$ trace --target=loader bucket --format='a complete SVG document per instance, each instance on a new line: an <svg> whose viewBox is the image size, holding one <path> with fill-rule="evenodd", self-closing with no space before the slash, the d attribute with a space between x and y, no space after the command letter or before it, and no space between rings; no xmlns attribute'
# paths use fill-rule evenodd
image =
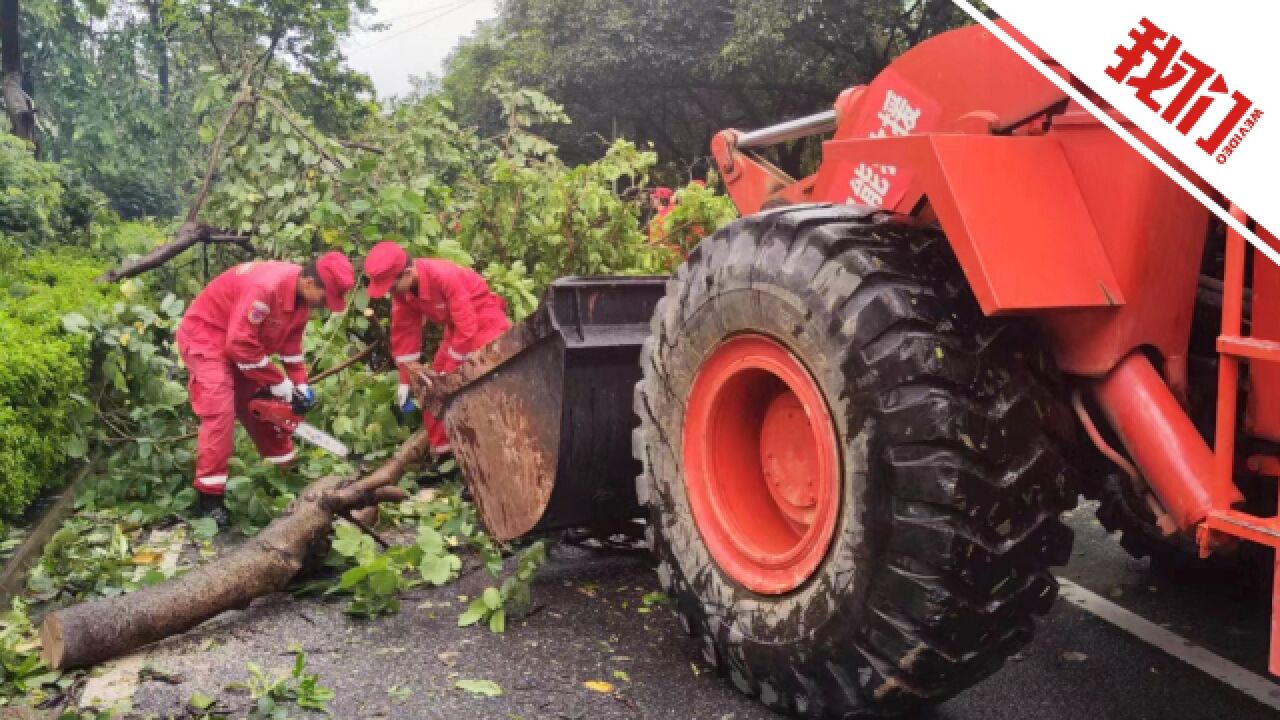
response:
<svg viewBox="0 0 1280 720"><path fill-rule="evenodd" d="M604 526L641 516L633 485L641 469L631 453L631 432L637 423L632 408L633 388L640 378L639 355L655 306L665 291L665 277L573 277L553 282L537 311L459 369L462 384L444 406L444 420L459 466L474 496L481 519L494 537L507 540L531 533L583 526Z"/></svg>

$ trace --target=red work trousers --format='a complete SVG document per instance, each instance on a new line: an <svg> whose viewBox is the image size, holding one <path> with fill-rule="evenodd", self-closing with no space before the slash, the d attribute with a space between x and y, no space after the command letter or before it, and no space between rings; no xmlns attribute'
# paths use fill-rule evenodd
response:
<svg viewBox="0 0 1280 720"><path fill-rule="evenodd" d="M487 313L478 318L479 325L477 349L485 346L505 333L511 326L505 314L504 308L500 306L495 313ZM433 454L438 455L453 451L443 423L424 409L423 415L424 425ZM433 358L431 368L435 373L443 374L453 371L462 364L447 351L452 345L452 329L446 329L439 348Z"/></svg>
<svg viewBox="0 0 1280 720"><path fill-rule="evenodd" d="M201 493L218 496L224 493L228 475L228 463L233 453L235 421L238 417L263 458L274 465L287 465L295 457L292 436L269 423L255 418L248 412L248 402L263 390L263 386L240 373L229 360L210 352L203 352L198 349L183 349L181 354L189 375L188 390L193 409L200 421L197 444L194 487Z"/></svg>

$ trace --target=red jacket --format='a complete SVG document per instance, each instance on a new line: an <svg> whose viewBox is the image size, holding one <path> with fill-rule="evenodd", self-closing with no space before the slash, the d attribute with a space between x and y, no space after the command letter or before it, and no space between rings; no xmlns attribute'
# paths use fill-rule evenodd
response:
<svg viewBox="0 0 1280 720"><path fill-rule="evenodd" d="M457 361L493 339L495 329L499 335L506 328L505 302L490 290L484 279L475 271L444 260L419 258L412 260L418 273L416 293L392 294L391 329L391 344L397 365L421 359L423 323L428 321L445 326L446 351ZM401 382L408 383L407 373L400 367Z"/></svg>
<svg viewBox="0 0 1280 720"><path fill-rule="evenodd" d="M228 270L211 281L192 302L183 317L177 339L180 346L192 354L223 358L232 363L249 379L267 385L279 384L286 375L269 360L271 355L278 354L286 369L288 377L296 384L304 384L308 378L303 351L303 335L311 309L298 301L296 286L302 268L291 263L269 261L244 263Z"/></svg>

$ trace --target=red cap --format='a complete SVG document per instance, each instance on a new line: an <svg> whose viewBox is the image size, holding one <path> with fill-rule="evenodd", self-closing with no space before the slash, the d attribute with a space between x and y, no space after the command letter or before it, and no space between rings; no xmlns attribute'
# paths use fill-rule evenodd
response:
<svg viewBox="0 0 1280 720"><path fill-rule="evenodd" d="M668 198L672 196L673 192L670 188L663 186L665 187L658 187L651 191L651 195L657 198Z"/></svg>
<svg viewBox="0 0 1280 720"><path fill-rule="evenodd" d="M385 241L376 244L371 250L366 258L364 265L364 272L370 279L368 293L370 298L380 298L387 294L408 263L408 253L396 243Z"/></svg>
<svg viewBox="0 0 1280 720"><path fill-rule="evenodd" d="M349 260L341 253L336 251L323 254L316 262L316 270L325 289L327 308L333 312L341 312L345 310L345 297L355 285L355 276L354 269Z"/></svg>

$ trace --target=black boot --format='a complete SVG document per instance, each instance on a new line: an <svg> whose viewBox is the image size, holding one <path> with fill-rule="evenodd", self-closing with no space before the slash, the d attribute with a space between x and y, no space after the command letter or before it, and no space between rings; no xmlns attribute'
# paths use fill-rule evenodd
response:
<svg viewBox="0 0 1280 720"><path fill-rule="evenodd" d="M201 515L213 519L220 531L226 529L230 523L230 518L225 506L221 495L216 495L200 493L198 501L198 510Z"/></svg>

